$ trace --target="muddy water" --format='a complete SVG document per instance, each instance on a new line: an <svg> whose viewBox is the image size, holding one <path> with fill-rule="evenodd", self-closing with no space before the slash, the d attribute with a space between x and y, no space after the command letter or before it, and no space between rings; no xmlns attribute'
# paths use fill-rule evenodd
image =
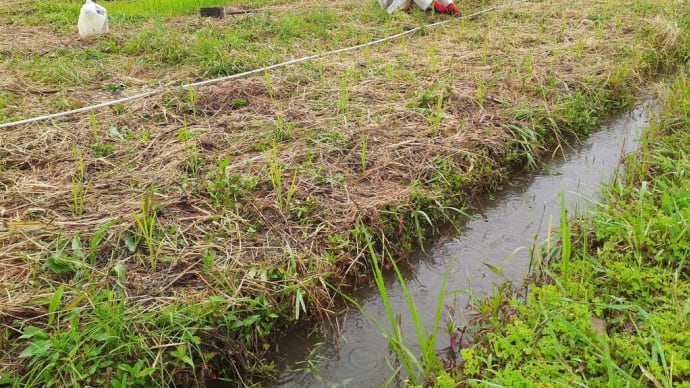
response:
<svg viewBox="0 0 690 388"><path fill-rule="evenodd" d="M428 317L428 326L433 323L441 282L446 271L451 268L447 290L465 290L478 297L489 295L495 286L509 280L518 285L528 270L530 259L530 249L535 237L544 240L549 222L557 228L559 223L561 193L563 193L569 213L585 211L592 206L602 183L608 182L620 169L621 155L637 148L637 139L647 125L650 115L657 108L653 100L643 100L632 109L620 114L573 149L553 159L538 174L513 179L499 192L478 202L472 216L459 235L445 237L439 244L416 256L409 271L405 273L407 284L414 298L421 317ZM281 353L280 366L286 370L274 385L282 387L322 387L326 386L373 387L384 384L391 371L388 361L387 341L365 315L354 309L339 318L340 336L293 333L279 344ZM387 280L387 289L396 312L402 315L403 332L409 337L408 346L416 351L414 332L400 284L392 277ZM387 322L384 305L373 287L357 296L364 309L382 322ZM451 296L447 296L444 303L457 305L461 311L469 299L467 292L461 291ZM441 333L438 348L447 347L447 338ZM461 312L455 312L456 325L463 326ZM501 270L492 270L489 265Z"/></svg>

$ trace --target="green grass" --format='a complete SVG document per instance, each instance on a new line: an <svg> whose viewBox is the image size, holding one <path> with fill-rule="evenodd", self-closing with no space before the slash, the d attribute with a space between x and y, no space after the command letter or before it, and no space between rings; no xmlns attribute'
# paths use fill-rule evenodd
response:
<svg viewBox="0 0 690 388"><path fill-rule="evenodd" d="M199 379L205 377L194 373L183 379L175 375L178 370L191 368L203 374L207 368L224 358L223 352L204 351L200 345L210 335L241 337L260 329L268 331L275 314L262 308L258 301L253 311L236 312L238 316L227 314L221 300L207 300L200 303L173 302L156 306L158 302L145 300L133 305L127 302L126 296L116 289L99 291L91 294L88 305L81 307L61 302L61 297L85 295L70 286L55 291L51 304L53 308L50 316L54 322L55 329L49 330L29 325L23 326L21 338L28 344L18 357L27 361L27 369L19 380L6 375L0 381L18 386L93 385L102 386L108 383L112 386L162 386L167 381L175 381L186 386L200 386ZM104 375L106 369L113 371Z"/></svg>
<svg viewBox="0 0 690 388"><path fill-rule="evenodd" d="M429 329L420 316L416 303L406 284L405 280L396 263L392 261L389 253L377 254L374 239L366 227L361 226L354 232L363 248L367 250L371 259L375 284L386 310L387 325L381 322L370 314L363 310L370 320L378 327L389 342L389 346L395 356L394 364L400 365L390 375L388 382L400 379L415 385L440 375L443 369L442 359L437 355L436 348L446 292L446 286L450 272L450 268L443 278L436 305L433 323ZM383 265L391 265L402 287L412 323L416 331L414 336L404 333L401 328L401 317L396 311L389 298L384 279ZM347 298L356 305L357 301ZM418 347L420 352L412 351Z"/></svg>
<svg viewBox="0 0 690 388"><path fill-rule="evenodd" d="M200 7L209 7L222 6L231 7L239 5L246 5L246 3L232 0L149 0L138 1L133 0L100 3L107 9L111 24L116 26L122 23L134 23L152 19L164 19L172 17L198 14ZM24 3L32 8L34 12L24 14L8 7L0 8L0 11L8 14L12 21L31 26L38 26L48 23L64 33L75 24L83 2L63 0L49 2L37 0L32 0ZM252 1L251 8L259 8L280 4L271 0Z"/></svg>
<svg viewBox="0 0 690 388"><path fill-rule="evenodd" d="M137 229L138 240L143 240L147 249L148 259L148 263L152 272L155 271L160 251L159 245L156 241L156 235L158 234L157 215L155 200L156 191L154 186L153 186L142 196L140 213L134 213L133 215Z"/></svg>
<svg viewBox="0 0 690 388"><path fill-rule="evenodd" d="M200 7L206 7L227 6L232 5L236 1L220 0L163 0L161 1L153 0L131 1L132 0L101 4L107 7L109 14L116 17L139 18L160 18L176 16L196 14ZM259 1L256 5L259 6L267 3Z"/></svg>

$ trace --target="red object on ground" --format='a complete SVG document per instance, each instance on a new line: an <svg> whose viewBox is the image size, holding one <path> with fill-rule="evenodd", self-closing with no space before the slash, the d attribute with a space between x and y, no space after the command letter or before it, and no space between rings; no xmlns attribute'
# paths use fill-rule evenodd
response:
<svg viewBox="0 0 690 388"><path fill-rule="evenodd" d="M447 8L438 2L434 0L433 5L434 9L437 13L441 13L442 14L447 12Z"/></svg>
<svg viewBox="0 0 690 388"><path fill-rule="evenodd" d="M455 4L451 3L446 7L447 9L447 13L451 14L458 17L462 16L462 15L461 11L457 8Z"/></svg>

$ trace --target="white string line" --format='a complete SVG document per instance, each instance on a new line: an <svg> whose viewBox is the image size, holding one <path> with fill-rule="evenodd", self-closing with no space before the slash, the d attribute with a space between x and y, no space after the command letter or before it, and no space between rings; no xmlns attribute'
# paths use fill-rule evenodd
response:
<svg viewBox="0 0 690 388"><path fill-rule="evenodd" d="M245 77L266 72L299 63L311 61L329 56L337 55L394 40L421 30L453 22L462 19L469 19L490 12L501 9L510 7L530 0L518 0L510 3L494 6L468 15L418 27L387 37L357 45L291 60L244 72L208 80L185 84L168 88L162 88L139 94L71 110L0 124L0 129L68 116L80 113L87 112L110 106L116 105L161 94L167 91L181 90L185 90Z"/></svg>

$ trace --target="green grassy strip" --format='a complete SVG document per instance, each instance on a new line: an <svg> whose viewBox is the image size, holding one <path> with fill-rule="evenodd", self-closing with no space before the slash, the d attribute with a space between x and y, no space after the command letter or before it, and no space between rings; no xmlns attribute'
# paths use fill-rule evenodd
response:
<svg viewBox="0 0 690 388"><path fill-rule="evenodd" d="M0 374L0 386L26 387L31 386L82 386L86 383L102 386L107 385L118 387L133 386L199 386L205 379L225 377L210 373L210 366L234 352L241 352L247 363L234 365L238 369L249 369L259 364L260 354L249 354L234 346L228 339L240 340L245 342L260 341L271 333L278 315L267 297L259 297L246 301L246 309L228 311L227 302L220 297L213 297L200 302L181 301L162 305L143 300L136 304L126 303L126 296L116 290L90 290L88 307L75 307L77 303L60 306L63 291L77 302L87 298L86 293L60 286L50 301L49 320L55 324L49 330L28 324L23 327L21 338L29 343L17 357L21 360L26 360L28 364L21 375ZM248 382L252 374L244 374Z"/></svg>
<svg viewBox="0 0 690 388"><path fill-rule="evenodd" d="M100 2L108 11L111 22L115 24L135 22L153 18L165 19L171 17L198 14L200 7L212 7L225 6L231 8L247 8L247 3L235 0L127 0L114 2ZM23 25L35 26L50 24L62 32L66 32L74 26L83 2L67 1L44 1L37 0L28 2L27 6L31 7L32 13L17 12L17 5L0 7L0 13L6 13L10 21ZM250 9L255 9L285 3L269 0L252 1Z"/></svg>
<svg viewBox="0 0 690 388"><path fill-rule="evenodd" d="M549 252L540 251L543 261L558 258L541 271L547 280L530 285L526 303L507 297L497 306L482 305L475 345L462 351L462 366L455 370L457 382L474 385L515 386L654 386L658 387L687 386L690 379L690 269L687 262L690 255L690 180L686 173L690 168L690 67L686 67L673 83L664 97L660 121L646 133L641 154L629 159L626 165L627 173L604 191L603 203L591 218L570 220L559 229L563 243ZM572 246L566 248L565 239L572 241Z"/></svg>

